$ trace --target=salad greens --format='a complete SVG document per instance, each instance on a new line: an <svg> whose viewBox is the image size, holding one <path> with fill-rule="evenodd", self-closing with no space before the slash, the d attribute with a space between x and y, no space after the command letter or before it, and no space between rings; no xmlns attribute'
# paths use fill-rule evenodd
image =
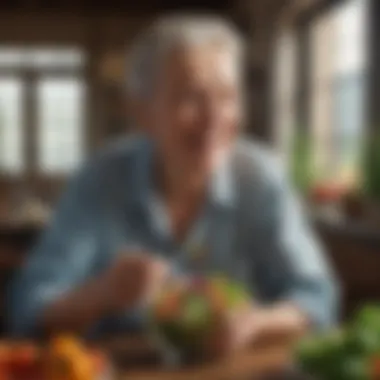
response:
<svg viewBox="0 0 380 380"><path fill-rule="evenodd" d="M304 372L319 380L380 380L380 306L367 306L360 310L351 322L339 331L323 334L308 338L300 342L296 350L296 358L299 368Z"/></svg>
<svg viewBox="0 0 380 380"><path fill-rule="evenodd" d="M151 320L154 330L169 344L182 351L194 350L201 347L204 342L205 337L209 334L212 327L226 311L232 310L245 304L250 301L250 295L243 286L222 276L211 276L208 278L194 278L184 287L173 292L169 288L166 293L162 295L152 311Z"/></svg>

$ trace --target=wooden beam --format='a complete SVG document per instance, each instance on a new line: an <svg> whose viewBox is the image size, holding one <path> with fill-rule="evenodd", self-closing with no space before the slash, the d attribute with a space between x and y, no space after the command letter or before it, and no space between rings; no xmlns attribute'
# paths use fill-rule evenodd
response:
<svg viewBox="0 0 380 380"><path fill-rule="evenodd" d="M5 1L0 3L0 10L10 9L20 11L27 9L36 12L44 12L48 11L61 12L67 12L76 14L80 13L85 15L98 14L102 15L123 14L127 15L155 14L168 11L190 9L194 9L225 12L230 7L230 0L183 0L179 2L176 0L141 0L137 2L131 2L123 0L109 0L105 2L102 0L46 0L16 0L14 1Z"/></svg>

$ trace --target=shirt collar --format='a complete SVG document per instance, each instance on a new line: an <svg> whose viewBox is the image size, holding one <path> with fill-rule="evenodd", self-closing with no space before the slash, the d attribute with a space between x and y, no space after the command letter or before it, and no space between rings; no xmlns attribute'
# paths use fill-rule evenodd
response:
<svg viewBox="0 0 380 380"><path fill-rule="evenodd" d="M211 202L215 204L224 208L229 208L235 206L236 196L236 183L234 174L232 166L232 160L229 156L215 171L211 179L210 186L210 191L209 195Z"/></svg>
<svg viewBox="0 0 380 380"><path fill-rule="evenodd" d="M236 200L237 186L232 165L232 158L229 157L223 161L211 176L208 197L209 201L218 207L227 208L234 207ZM146 140L143 144L137 161L137 192L138 198L141 202L146 204L148 199L152 198L152 193L154 193L153 166L154 158L154 145L150 140Z"/></svg>

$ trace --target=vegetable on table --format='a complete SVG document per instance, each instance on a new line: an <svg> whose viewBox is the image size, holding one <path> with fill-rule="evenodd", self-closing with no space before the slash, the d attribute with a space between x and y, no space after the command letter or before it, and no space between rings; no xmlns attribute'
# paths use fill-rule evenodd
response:
<svg viewBox="0 0 380 380"><path fill-rule="evenodd" d="M380 307L373 305L369 305L362 308L350 322L338 331L324 333L309 337L300 342L296 349L295 356L297 364L301 371L309 375L318 380L380 380Z"/></svg>
<svg viewBox="0 0 380 380"><path fill-rule="evenodd" d="M173 284L160 295L153 306L151 313L151 321L154 331L167 343L177 349L183 351L196 351L200 349L211 327L218 319L222 313L246 305L250 302L250 295L242 285L234 282L223 276L213 276L211 277L199 277L193 278L184 283L178 284Z"/></svg>
<svg viewBox="0 0 380 380"><path fill-rule="evenodd" d="M15 343L5 343L0 346L0 380L93 380L98 378L105 370L107 365L107 361L104 355L100 352L87 348L80 340L75 337L67 336L58 336L53 338L43 347L23 342Z"/></svg>

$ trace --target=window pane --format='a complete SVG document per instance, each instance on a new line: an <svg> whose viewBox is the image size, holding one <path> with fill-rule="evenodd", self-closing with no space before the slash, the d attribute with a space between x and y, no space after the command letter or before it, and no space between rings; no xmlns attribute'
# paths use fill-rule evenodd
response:
<svg viewBox="0 0 380 380"><path fill-rule="evenodd" d="M0 46L0 68L5 68L22 67L42 69L45 68L80 68L84 66L85 60L85 55L82 50L75 48L35 48L13 47Z"/></svg>
<svg viewBox="0 0 380 380"><path fill-rule="evenodd" d="M30 63L32 66L40 68L77 68L83 66L84 62L84 55L82 51L78 49L68 49L40 48L38 49L33 49L29 51Z"/></svg>
<svg viewBox="0 0 380 380"><path fill-rule="evenodd" d="M0 78L0 170L12 174L20 173L24 169L23 160L23 136L22 131L23 125L22 114L23 88L22 82L16 78Z"/></svg>
<svg viewBox="0 0 380 380"><path fill-rule="evenodd" d="M335 127L333 131L333 150L336 156L336 171L343 180L350 182L358 180L358 170L360 162L361 143L363 135L364 113L365 79L365 75L362 71L358 73L344 76L335 82L334 93L334 119Z"/></svg>
<svg viewBox="0 0 380 380"><path fill-rule="evenodd" d="M57 173L61 172L66 173L75 169L82 160L84 151L83 136L85 90L83 82L77 79L74 78L70 79L42 79L38 85L38 166L41 171L47 173Z"/></svg>
<svg viewBox="0 0 380 380"><path fill-rule="evenodd" d="M357 185L359 178L359 162L361 147L361 140L365 119L364 109L365 99L366 69L367 58L365 47L367 0L349 0L336 7L332 12L317 21L313 28L312 65L311 97L312 123L311 127L313 136L314 154L314 162L318 180L336 181L348 186Z"/></svg>
<svg viewBox="0 0 380 380"><path fill-rule="evenodd" d="M0 47L0 67L15 67L15 66L19 67L25 65L25 62L27 62L27 56L26 51L27 50L18 48L10 47Z"/></svg>
<svg viewBox="0 0 380 380"><path fill-rule="evenodd" d="M358 172L360 155L361 141L365 119L364 109L365 101L366 66L367 61L366 48L366 7L368 3L366 0L349 0L334 16L337 51L335 59L333 90L333 104L334 110L333 121L335 126L332 138L337 162L336 172L343 181L354 182L358 181Z"/></svg>
<svg viewBox="0 0 380 380"><path fill-rule="evenodd" d="M335 68L335 72L342 74L356 72L365 69L366 63L366 54L365 50L366 46L366 18L368 1L364 0L350 0L343 6L341 6L336 9L332 16L334 18L336 39Z"/></svg>

